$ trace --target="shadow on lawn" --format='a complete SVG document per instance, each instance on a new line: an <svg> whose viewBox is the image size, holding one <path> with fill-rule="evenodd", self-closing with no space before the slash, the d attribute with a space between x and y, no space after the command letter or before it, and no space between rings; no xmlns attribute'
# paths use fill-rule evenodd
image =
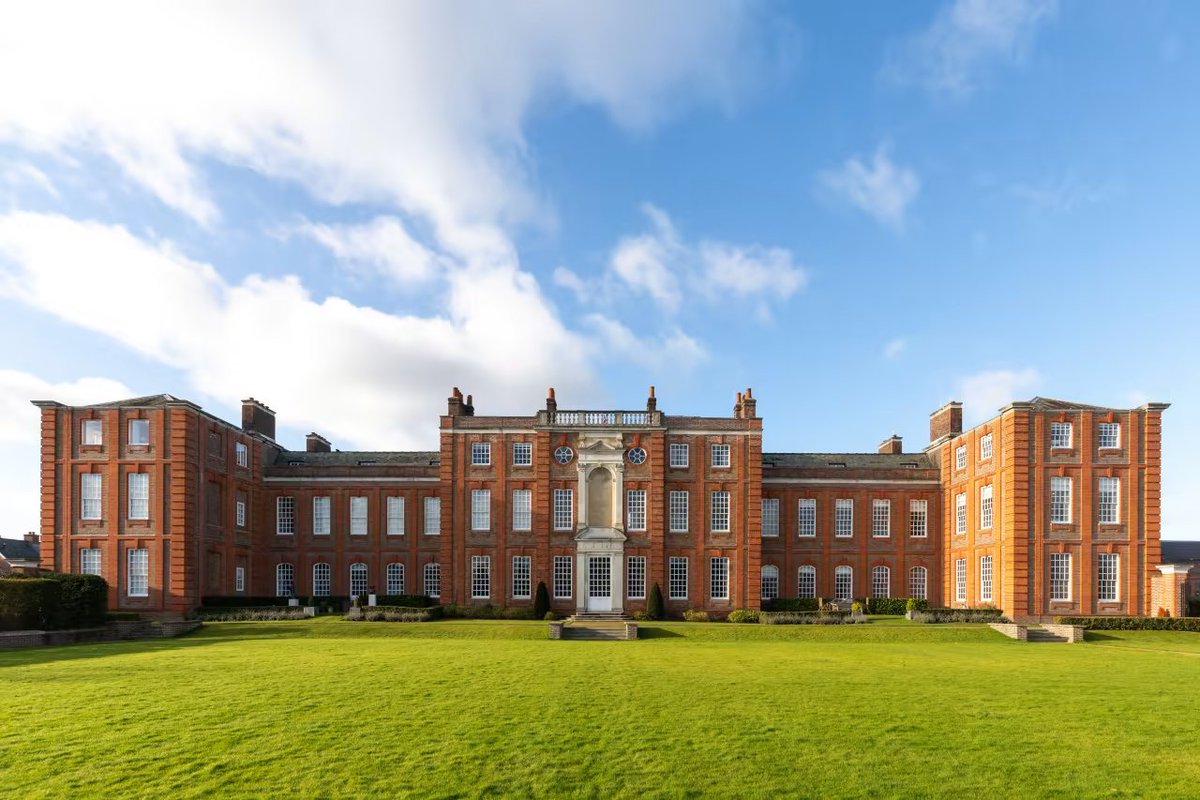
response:
<svg viewBox="0 0 1200 800"><path fill-rule="evenodd" d="M646 627L639 624L638 633L638 639L669 638L683 638L683 634L674 631L656 627Z"/></svg>

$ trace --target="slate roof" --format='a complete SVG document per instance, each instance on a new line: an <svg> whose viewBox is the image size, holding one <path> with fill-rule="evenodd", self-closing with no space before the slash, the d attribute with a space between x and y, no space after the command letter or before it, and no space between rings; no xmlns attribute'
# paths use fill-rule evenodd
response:
<svg viewBox="0 0 1200 800"><path fill-rule="evenodd" d="M436 451L338 451L330 452L280 451L273 464L277 467L298 466L290 462L300 462L305 466L368 466L364 462L374 462L370 466L381 465L408 465L427 466L440 464L440 453Z"/></svg>
<svg viewBox="0 0 1200 800"><path fill-rule="evenodd" d="M1065 400L1037 396L1026 402L1038 411L1074 410L1097 411L1109 411L1110 407L1105 407Z"/></svg>
<svg viewBox="0 0 1200 800"><path fill-rule="evenodd" d="M0 538L0 553L7 561L30 561L35 563L39 560L40 554L39 544L26 541L22 539L18 540Z"/></svg>
<svg viewBox="0 0 1200 800"><path fill-rule="evenodd" d="M1161 545L1163 562L1168 563L1194 561L1200 561L1200 541L1170 541L1162 540Z"/></svg>
<svg viewBox="0 0 1200 800"><path fill-rule="evenodd" d="M916 464L916 469L933 469L934 465L929 456L923 453L880 454L876 453L763 453L763 468L778 467L792 467L813 468L828 467L832 464L840 464L849 469L863 469L904 468L910 464Z"/></svg>
<svg viewBox="0 0 1200 800"><path fill-rule="evenodd" d="M162 406L172 403L186 403L195 405L189 401L167 394L152 395L89 405L83 408L109 408L132 407Z"/></svg>

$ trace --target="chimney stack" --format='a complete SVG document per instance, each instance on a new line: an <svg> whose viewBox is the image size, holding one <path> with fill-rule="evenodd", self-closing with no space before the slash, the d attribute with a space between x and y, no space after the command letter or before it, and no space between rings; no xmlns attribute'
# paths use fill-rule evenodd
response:
<svg viewBox="0 0 1200 800"><path fill-rule="evenodd" d="M902 445L902 436L893 434L878 445L878 453L883 454L900 454L903 452Z"/></svg>
<svg viewBox="0 0 1200 800"><path fill-rule="evenodd" d="M468 394L462 408L463 416L474 416L473 395Z"/></svg>
<svg viewBox="0 0 1200 800"><path fill-rule="evenodd" d="M962 403L958 401L952 401L930 414L930 441L936 441L947 436L956 436L962 432Z"/></svg>
<svg viewBox="0 0 1200 800"><path fill-rule="evenodd" d="M40 541L40 537L38 533L32 531L25 534L23 538L25 542L38 544Z"/></svg>
<svg viewBox="0 0 1200 800"><path fill-rule="evenodd" d="M734 419L743 419L743 404L744 400L742 394L739 390L736 394L736 399L733 414Z"/></svg>
<svg viewBox="0 0 1200 800"><path fill-rule="evenodd" d="M310 432L306 437L306 451L314 453L319 452L331 452L331 443L322 436L314 432Z"/></svg>
<svg viewBox="0 0 1200 800"><path fill-rule="evenodd" d="M752 419L756 417L756 399L753 397L751 388L748 387L744 392L742 405L743 407L743 418L748 419Z"/></svg>
<svg viewBox="0 0 1200 800"><path fill-rule="evenodd" d="M251 397L242 401L242 430L251 433L257 433L273 441L275 440L275 412L264 404Z"/></svg>
<svg viewBox="0 0 1200 800"><path fill-rule="evenodd" d="M652 384L649 388L649 393L646 406L647 412L653 412L657 410L657 402L655 394L655 388Z"/></svg>
<svg viewBox="0 0 1200 800"><path fill-rule="evenodd" d="M462 393L458 387L453 387L451 395L448 399L448 403L447 414L452 417L462 415L463 399Z"/></svg>
<svg viewBox="0 0 1200 800"><path fill-rule="evenodd" d="M554 387L549 387L546 402L546 410L551 414L556 413L557 409L556 393Z"/></svg>

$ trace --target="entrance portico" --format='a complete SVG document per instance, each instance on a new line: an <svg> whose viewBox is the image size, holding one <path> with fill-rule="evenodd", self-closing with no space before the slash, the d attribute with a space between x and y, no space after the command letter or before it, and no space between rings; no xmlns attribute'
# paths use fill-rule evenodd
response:
<svg viewBox="0 0 1200 800"><path fill-rule="evenodd" d="M624 591L624 549L626 538L623 532L623 503L624 444L620 432L582 434L578 444L578 503L576 525L576 606L578 612L622 612Z"/></svg>

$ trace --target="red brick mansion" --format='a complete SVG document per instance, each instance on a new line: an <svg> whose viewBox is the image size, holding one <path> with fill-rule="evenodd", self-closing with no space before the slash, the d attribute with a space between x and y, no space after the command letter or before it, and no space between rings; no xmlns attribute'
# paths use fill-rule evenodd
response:
<svg viewBox="0 0 1200 800"><path fill-rule="evenodd" d="M114 609L185 613L209 596L344 596L364 593L423 594L460 605L530 606L538 582L546 582L555 610L644 610L652 585L659 584L671 614L698 607L719 615L778 597L921 597L938 606L998 606L1011 615L1179 613L1179 581L1160 565L1161 419L1166 403L1116 410L1041 398L1009 404L984 423L964 432L961 403L949 403L930 416L930 444L908 454L894 435L873 454L763 453L763 423L750 390L739 393L730 417L677 416L659 410L652 390L642 410L560 410L551 389L544 408L529 416L476 416L472 400L455 389L440 422L440 448L429 452L339 452L314 432L301 452L276 443L274 412L256 400L244 400L240 427L218 419L192 403L166 394L82 407L37 400L41 413L41 560L43 568L99 573L110 582Z"/></svg>

